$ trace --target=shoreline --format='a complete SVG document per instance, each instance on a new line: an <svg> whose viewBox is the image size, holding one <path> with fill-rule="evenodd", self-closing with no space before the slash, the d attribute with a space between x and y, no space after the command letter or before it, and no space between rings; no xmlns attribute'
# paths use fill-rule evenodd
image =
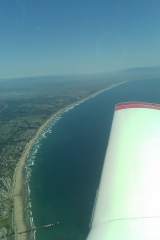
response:
<svg viewBox="0 0 160 240"><path fill-rule="evenodd" d="M13 220L13 227L15 234L15 239L18 240L28 240L28 235L27 233L23 234L17 234L27 230L26 218L25 213L26 206L25 201L25 179L26 181L25 167L29 156L32 151L33 146L36 144L37 140L39 140L47 129L48 129L57 117L61 115L80 104L95 97L104 92L107 91L124 84L128 82L129 81L123 81L119 83L115 83L110 86L107 87L94 93L92 93L86 97L85 97L80 100L78 100L71 104L65 107L60 109L55 113L47 120L42 124L42 125L37 131L34 137L27 143L21 156L17 164L14 172L13 181Z"/></svg>

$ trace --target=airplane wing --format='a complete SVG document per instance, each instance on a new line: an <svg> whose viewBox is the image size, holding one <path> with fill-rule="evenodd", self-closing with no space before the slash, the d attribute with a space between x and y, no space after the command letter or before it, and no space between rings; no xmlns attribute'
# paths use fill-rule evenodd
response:
<svg viewBox="0 0 160 240"><path fill-rule="evenodd" d="M98 191L90 232L87 240L160 240L160 105L156 104L139 102L130 102L116 105L109 141L104 163L100 184Z"/></svg>

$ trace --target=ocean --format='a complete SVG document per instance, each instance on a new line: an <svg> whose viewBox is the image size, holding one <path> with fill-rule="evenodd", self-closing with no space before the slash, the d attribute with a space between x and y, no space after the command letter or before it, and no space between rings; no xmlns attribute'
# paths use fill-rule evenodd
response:
<svg viewBox="0 0 160 240"><path fill-rule="evenodd" d="M29 179L31 206L33 221L36 226L59 222L54 228L48 229L39 229L35 236L37 240L85 240L89 230L96 193L98 186L111 127L115 104L128 101L143 101L160 103L160 80L141 80L130 82L107 91L78 105L62 114L53 124L47 132L34 147L29 162L32 163L29 167L30 170Z"/></svg>

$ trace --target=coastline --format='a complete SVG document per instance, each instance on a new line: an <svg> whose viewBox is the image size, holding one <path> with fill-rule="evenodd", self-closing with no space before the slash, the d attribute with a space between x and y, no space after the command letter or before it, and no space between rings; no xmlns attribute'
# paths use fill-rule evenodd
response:
<svg viewBox="0 0 160 240"><path fill-rule="evenodd" d="M25 193L24 188L25 190L25 178L26 180L25 169L26 163L34 145L36 144L37 140L39 140L45 131L49 128L52 123L58 116L80 104L92 98L93 98L102 93L113 88L126 83L128 81L124 81L122 82L113 84L103 89L91 94L88 96L69 105L63 108L62 108L51 116L37 131L35 135L26 145L23 152L21 157L19 160L15 169L13 180L13 199L14 203L13 214L13 227L15 234L15 239L18 240L28 240L28 235L27 233L23 234L17 234L27 230L27 225L25 221L26 217L25 216Z"/></svg>

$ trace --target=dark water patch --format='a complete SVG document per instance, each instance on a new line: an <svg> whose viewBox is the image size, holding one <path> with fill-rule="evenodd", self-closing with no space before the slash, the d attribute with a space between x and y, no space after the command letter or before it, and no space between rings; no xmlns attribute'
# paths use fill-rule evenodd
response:
<svg viewBox="0 0 160 240"><path fill-rule="evenodd" d="M46 139L43 139L35 160L35 164L32 170L31 185L33 213L35 225L39 225L53 223L60 221L60 225L53 230L39 230L37 233L37 240L85 240L89 229L89 224L91 217L96 191L98 186L107 144L113 116L114 109L114 105L119 102L130 101L144 101L160 103L160 81L156 80L147 80L141 81L131 82L113 89L101 94L93 99L91 99L80 105L70 111L65 113L52 129L52 134L48 135Z"/></svg>

